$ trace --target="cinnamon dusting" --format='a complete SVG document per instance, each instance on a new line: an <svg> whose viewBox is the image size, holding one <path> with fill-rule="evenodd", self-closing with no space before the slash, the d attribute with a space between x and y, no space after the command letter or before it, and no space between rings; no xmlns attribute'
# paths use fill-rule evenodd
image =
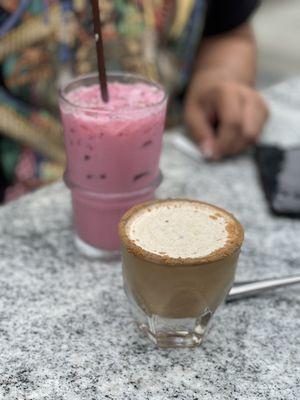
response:
<svg viewBox="0 0 300 400"><path fill-rule="evenodd" d="M179 198L181 199L155 200L141 204L130 209L122 218L119 225L119 234L123 243L129 252L140 258L157 264L174 265L197 265L206 264L218 261L235 253L240 250L244 239L244 231L238 220L230 213L223 209L207 203L194 200ZM225 228L228 234L227 240L224 246L203 257L189 258L174 258L170 257L166 254L155 254L144 249L137 244L137 242L129 238L126 229L127 224L133 215L143 210L151 211L151 206L166 203L173 203L190 202L196 205L204 205L210 207L218 212L210 216L210 218L215 219L226 216L228 217Z"/></svg>

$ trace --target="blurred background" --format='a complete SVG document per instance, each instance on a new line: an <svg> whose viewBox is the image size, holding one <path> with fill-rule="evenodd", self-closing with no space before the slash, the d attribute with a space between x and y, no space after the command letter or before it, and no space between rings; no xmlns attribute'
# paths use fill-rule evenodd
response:
<svg viewBox="0 0 300 400"><path fill-rule="evenodd" d="M3 31L5 27L1 18L5 13L15 11L21 3L28 7L29 0L0 0L0 55L0 203L11 201L34 189L61 178L64 167L65 158L62 143L61 128L55 105L57 101L57 90L48 65L53 65L55 70L60 72L60 79L66 79L70 57L68 53L68 45L76 30L76 38L75 69L76 74L84 73L94 69L92 60L94 56L94 44L88 36L92 24L90 15L86 15L84 0L75 0L77 11L84 22L80 24L80 29L73 23L68 1L61 1L64 12L64 21L55 8L56 0L33 0L34 6L26 19L24 29L8 41ZM257 86L263 89L300 74L299 40L300 36L300 0L263 0L260 8L254 18L253 23L257 38L259 56ZM57 60L57 49L49 47L45 50L41 45L26 47L26 44L37 40L36 36L45 40L49 38L59 41L59 60ZM111 0L102 0L104 18L109 14L112 4ZM106 20L106 35L113 37L115 27L112 21ZM30 95L33 107L23 101L26 90ZM26 77L21 73L30 64L30 73ZM41 3L50 9L41 15ZM13 96L4 89L4 78ZM135 51L135 47L128 49L124 45L125 51ZM36 111L35 104L40 105L40 110ZM135 59L131 57L128 61L132 63ZM51 135L51 142L45 139ZM134 20L133 25L140 22ZM47 81L47 85L43 83L43 79ZM28 82L21 81L28 78ZM19 90L22 85L22 94ZM20 52L16 57L15 52Z"/></svg>
<svg viewBox="0 0 300 400"><path fill-rule="evenodd" d="M300 75L300 2L299 0L263 0L262 4L253 21L258 43L259 54L258 65L258 78L257 83L259 87L264 88L294 76Z"/></svg>

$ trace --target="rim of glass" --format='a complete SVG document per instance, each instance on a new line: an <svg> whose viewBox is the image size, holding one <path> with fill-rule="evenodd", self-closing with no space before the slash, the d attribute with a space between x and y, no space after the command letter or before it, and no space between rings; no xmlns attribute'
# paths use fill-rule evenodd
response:
<svg viewBox="0 0 300 400"><path fill-rule="evenodd" d="M187 266L200 267L207 264L215 263L237 254L241 250L244 240L244 229L234 215L224 209L209 203L186 198L168 198L166 199L158 199L139 204L133 207L126 212L121 219L119 225L119 234L122 244L124 245L128 252L141 259L156 264L158 264L163 267L171 265L177 267ZM183 258L179 257L175 258L165 255L157 254L145 249L136 243L134 239L130 238L127 229L127 225L130 220L136 213L147 210L150 207L154 205L174 202L187 202L205 205L211 207L215 210L227 215L233 224L235 229L234 236L234 240L231 241L222 248L218 249L207 256L202 256L194 258L187 257Z"/></svg>
<svg viewBox="0 0 300 400"><path fill-rule="evenodd" d="M151 79L144 77L141 75L131 73L123 72L111 72L107 73L107 78L116 78L118 77L135 79L144 83L154 86L162 91L164 95L162 99L155 103L145 106L137 107L134 111L143 111L158 107L166 102L168 98L168 94L163 86L159 83ZM106 106L102 107L89 107L74 103L68 100L65 93L68 88L72 85L88 79L97 79L98 77L97 71L89 74L81 75L73 79L59 88L59 98L72 107L76 107L77 109L81 109L86 111L99 112L103 112L116 111L111 109ZM117 114L127 113L130 107L124 107L120 110L117 110Z"/></svg>

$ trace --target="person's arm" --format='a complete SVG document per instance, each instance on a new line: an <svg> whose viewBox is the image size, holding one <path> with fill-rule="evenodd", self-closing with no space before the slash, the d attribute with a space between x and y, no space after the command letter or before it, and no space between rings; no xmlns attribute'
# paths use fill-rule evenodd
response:
<svg viewBox="0 0 300 400"><path fill-rule="evenodd" d="M253 89L256 72L256 45L251 26L247 23L225 34L204 39L201 45L193 76L187 94L185 108L185 120L194 138L198 141L203 152L208 158L218 159L223 156L235 154L243 150L258 139L268 115L267 107L263 99L258 92Z"/></svg>

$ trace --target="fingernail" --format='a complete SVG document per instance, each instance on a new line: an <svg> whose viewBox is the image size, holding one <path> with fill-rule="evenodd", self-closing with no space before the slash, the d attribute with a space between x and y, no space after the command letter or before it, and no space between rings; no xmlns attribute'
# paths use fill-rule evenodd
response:
<svg viewBox="0 0 300 400"><path fill-rule="evenodd" d="M203 155L206 159L211 159L213 155L213 150L211 144L207 143L204 143L201 147L201 151Z"/></svg>

